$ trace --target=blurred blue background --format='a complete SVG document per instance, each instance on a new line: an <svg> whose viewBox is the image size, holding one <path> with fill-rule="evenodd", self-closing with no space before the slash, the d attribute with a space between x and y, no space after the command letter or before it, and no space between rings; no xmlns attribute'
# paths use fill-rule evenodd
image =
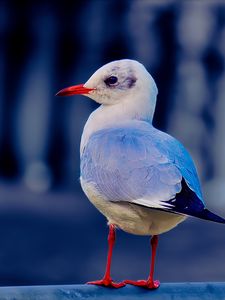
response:
<svg viewBox="0 0 225 300"><path fill-rule="evenodd" d="M208 1L107 0L55 1L12 1L0 0L0 285L15 285L81 283L102 277L104 271L107 247L107 227L105 219L89 202L82 192L79 183L79 144L83 127L89 115L97 106L94 102L81 96L74 98L57 98L53 95L62 88L75 84L84 83L97 68L112 60L124 58L136 59L143 63L156 80L159 90L158 100L154 123L156 127L166 131L180 140L187 148L196 162L208 207L225 217L225 23L225 1L214 0ZM225 226L191 218L175 229L161 236L156 267L156 276L163 281L225 281ZM132 236L119 231L113 259L112 273L114 280L145 278L148 272L150 254L148 237Z"/></svg>

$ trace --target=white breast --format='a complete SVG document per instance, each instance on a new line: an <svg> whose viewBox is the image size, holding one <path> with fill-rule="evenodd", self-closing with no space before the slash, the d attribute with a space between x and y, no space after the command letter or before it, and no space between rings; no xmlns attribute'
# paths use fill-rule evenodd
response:
<svg viewBox="0 0 225 300"><path fill-rule="evenodd" d="M114 127L115 125L122 124L132 121L144 121L148 120L151 124L155 106L155 102L151 103L146 95L136 99L135 97L124 99L120 102L114 105L102 105L91 114L88 119L85 125L82 136L81 141L80 152L82 153L83 149L88 141L89 137L94 133L99 130L110 127Z"/></svg>

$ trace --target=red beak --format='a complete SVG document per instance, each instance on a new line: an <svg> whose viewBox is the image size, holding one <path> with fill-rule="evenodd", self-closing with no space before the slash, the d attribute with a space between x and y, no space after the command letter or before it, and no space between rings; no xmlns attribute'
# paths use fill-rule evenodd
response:
<svg viewBox="0 0 225 300"><path fill-rule="evenodd" d="M72 87L65 88L59 91L56 95L57 96L70 96L74 95L81 94L83 95L88 94L92 91L96 89L92 88L87 88L83 86L85 85L81 84L80 85L70 86Z"/></svg>

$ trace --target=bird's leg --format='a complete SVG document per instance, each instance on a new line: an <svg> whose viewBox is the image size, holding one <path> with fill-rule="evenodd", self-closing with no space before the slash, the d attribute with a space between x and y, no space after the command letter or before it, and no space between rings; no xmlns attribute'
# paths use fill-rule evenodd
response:
<svg viewBox="0 0 225 300"><path fill-rule="evenodd" d="M158 243L158 237L159 236L155 235L151 238L151 244L152 252L150 269L150 273L148 278L146 279L148 280L140 280L136 281L128 280L123 281L127 284L129 284L142 287L149 289L155 289L159 287L160 283L158 280L156 280L154 281L153 277L154 273L155 259L156 255L156 251Z"/></svg>
<svg viewBox="0 0 225 300"><path fill-rule="evenodd" d="M108 243L108 252L106 268L105 273L103 279L95 281L88 282L88 284L98 285L116 288L118 288L122 287L126 285L125 282L117 283L113 282L110 275L111 266L111 262L112 258L113 247L115 243L115 225L110 224L109 226Z"/></svg>
<svg viewBox="0 0 225 300"><path fill-rule="evenodd" d="M156 252L158 244L158 237L159 236L155 235L151 238L151 244L152 252L151 261L150 272L149 276L147 280L148 287L154 289L154 288L158 288L160 284L161 283L157 280L154 281L153 276L154 278L154 270L155 264Z"/></svg>

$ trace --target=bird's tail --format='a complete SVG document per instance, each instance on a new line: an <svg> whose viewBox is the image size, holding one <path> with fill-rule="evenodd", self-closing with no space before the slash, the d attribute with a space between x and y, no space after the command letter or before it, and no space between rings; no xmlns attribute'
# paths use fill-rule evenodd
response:
<svg viewBox="0 0 225 300"><path fill-rule="evenodd" d="M199 218L215 222L220 223L221 223L225 224L225 219L213 213L207 209L205 209L203 210L196 215L195 216Z"/></svg>

